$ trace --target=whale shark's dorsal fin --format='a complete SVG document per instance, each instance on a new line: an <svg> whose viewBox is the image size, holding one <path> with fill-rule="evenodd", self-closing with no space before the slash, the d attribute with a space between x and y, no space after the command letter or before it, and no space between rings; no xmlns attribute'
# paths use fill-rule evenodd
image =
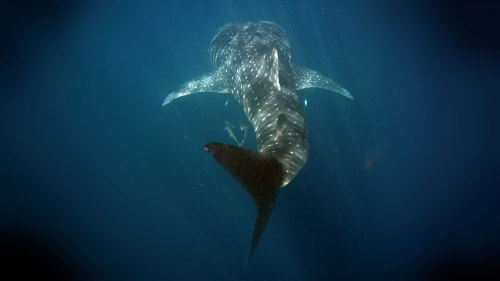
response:
<svg viewBox="0 0 500 281"><path fill-rule="evenodd" d="M293 69L292 74L295 84L295 90L301 90L307 88L320 88L328 90L342 95L350 99L354 99L352 95L344 88L329 78L318 72L298 65L293 65L292 68Z"/></svg>
<svg viewBox="0 0 500 281"><path fill-rule="evenodd" d="M279 80L279 62L278 53L276 48L273 48L272 59L272 63L270 77L270 81L272 82L274 87L279 91L281 90L281 88Z"/></svg>
<svg viewBox="0 0 500 281"><path fill-rule="evenodd" d="M227 88L227 84L225 76L222 70L219 69L214 72L204 75L201 77L190 81L186 83L181 86L176 90L168 95L165 99L162 105L164 106L169 103L173 100L177 98L195 93L204 92L210 92L223 93L227 94L231 92Z"/></svg>
<svg viewBox="0 0 500 281"><path fill-rule="evenodd" d="M266 153L249 150L222 143L210 143L205 146L205 149L241 184L254 199L257 209L257 216L249 252L245 264L245 266L255 250L262 235L275 203L279 189L282 185L284 176L282 167L276 158Z"/></svg>

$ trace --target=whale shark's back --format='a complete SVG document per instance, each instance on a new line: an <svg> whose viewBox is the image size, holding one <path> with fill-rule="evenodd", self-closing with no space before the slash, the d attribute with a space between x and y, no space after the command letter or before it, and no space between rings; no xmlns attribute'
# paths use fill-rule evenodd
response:
<svg viewBox="0 0 500 281"><path fill-rule="evenodd" d="M238 53L255 51L259 47L252 44L258 41L261 46L267 46L267 48L276 48L280 56L280 63L289 62L291 59L291 50L286 32L281 27L274 23L265 21L258 22L234 23L225 25L218 29L212 40L209 48L210 58L214 67L218 68L223 65L231 58L234 53Z"/></svg>

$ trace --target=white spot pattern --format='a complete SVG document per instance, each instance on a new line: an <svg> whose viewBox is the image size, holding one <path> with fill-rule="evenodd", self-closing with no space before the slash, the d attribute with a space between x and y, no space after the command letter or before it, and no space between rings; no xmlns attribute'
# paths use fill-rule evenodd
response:
<svg viewBox="0 0 500 281"><path fill-rule="evenodd" d="M254 128L257 137L258 151L271 154L282 164L285 175L283 182L283 186L290 182L305 164L307 160L309 147L308 135L301 105L294 90L312 87L320 87L343 94L347 97L352 98L349 92L331 80L312 70L297 66L291 63L291 50L286 33L282 28L272 22L249 22L226 25L220 28L212 40L209 50L211 62L217 70L185 84L165 98L164 105L179 97L198 92L210 92L231 93L241 105Z"/></svg>

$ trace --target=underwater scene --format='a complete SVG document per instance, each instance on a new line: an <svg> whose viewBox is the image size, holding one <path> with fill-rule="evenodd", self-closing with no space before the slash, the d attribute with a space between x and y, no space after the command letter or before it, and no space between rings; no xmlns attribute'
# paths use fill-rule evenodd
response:
<svg viewBox="0 0 500 281"><path fill-rule="evenodd" d="M285 1L281 0L161 1L108 1L4 1L0 5L0 255L1 280L500 280L500 197L498 117L500 58L498 10L483 0L467 5L444 1Z"/></svg>

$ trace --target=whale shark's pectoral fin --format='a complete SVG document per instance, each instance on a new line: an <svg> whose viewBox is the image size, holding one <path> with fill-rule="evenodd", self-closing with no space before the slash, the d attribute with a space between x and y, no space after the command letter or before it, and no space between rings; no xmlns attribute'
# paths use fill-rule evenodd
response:
<svg viewBox="0 0 500 281"><path fill-rule="evenodd" d="M295 82L295 86L296 90L299 90L307 88L320 88L328 90L342 95L350 99L354 99L352 95L344 88L329 78L318 72L298 65L294 65L292 75Z"/></svg>
<svg viewBox="0 0 500 281"><path fill-rule="evenodd" d="M177 98L195 93L206 92L229 93L229 89L227 88L227 84L225 78L221 69L220 69L212 73L204 75L197 79L192 80L186 83L181 86L176 90L168 95L165 99L162 105L164 106L169 103L173 100Z"/></svg>
<svg viewBox="0 0 500 281"><path fill-rule="evenodd" d="M245 265L255 250L264 230L271 213L284 177L283 168L276 158L266 153L249 150L222 143L210 143L205 146L205 149L241 184L254 199L257 209L257 216L249 252L246 260Z"/></svg>

